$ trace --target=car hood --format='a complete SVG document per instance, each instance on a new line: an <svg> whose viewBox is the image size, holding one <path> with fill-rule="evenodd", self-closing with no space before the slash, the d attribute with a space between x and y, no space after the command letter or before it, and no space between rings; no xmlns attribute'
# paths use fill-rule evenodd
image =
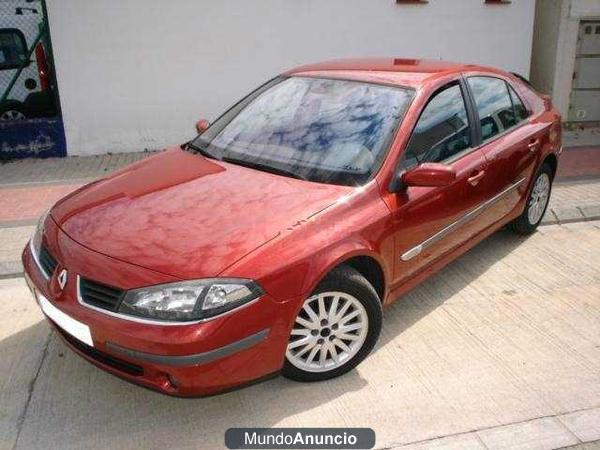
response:
<svg viewBox="0 0 600 450"><path fill-rule="evenodd" d="M210 159L175 148L146 159L122 170L107 178L86 186L63 199L52 209L51 215L62 230L74 240L92 250L137 265L184 279L216 276L241 258L275 237L284 229L292 226L333 204L353 188L348 187L313 183L259 171Z"/></svg>

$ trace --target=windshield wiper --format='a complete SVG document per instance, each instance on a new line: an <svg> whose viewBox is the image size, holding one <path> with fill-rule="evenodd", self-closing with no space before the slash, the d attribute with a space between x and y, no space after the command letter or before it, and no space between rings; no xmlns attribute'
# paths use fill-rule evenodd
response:
<svg viewBox="0 0 600 450"><path fill-rule="evenodd" d="M267 172L290 177L307 181L309 180L306 177L290 170L285 169L271 166L257 162L240 159L233 158L224 156L221 161L223 161L247 167Z"/></svg>
<svg viewBox="0 0 600 450"><path fill-rule="evenodd" d="M208 158L219 160L221 160L222 159L218 157L212 153L208 151L206 147L197 146L190 142L189 144L188 142L187 148L192 150Z"/></svg>

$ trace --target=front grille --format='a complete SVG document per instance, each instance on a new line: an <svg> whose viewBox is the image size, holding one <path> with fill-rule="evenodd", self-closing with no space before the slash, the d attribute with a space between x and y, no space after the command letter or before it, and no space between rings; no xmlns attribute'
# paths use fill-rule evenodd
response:
<svg viewBox="0 0 600 450"><path fill-rule="evenodd" d="M81 352L92 359L115 369L133 376L142 376L144 373L143 367L118 358L89 346L73 337L55 324L56 328L67 342Z"/></svg>
<svg viewBox="0 0 600 450"><path fill-rule="evenodd" d="M80 291L79 294L82 301L87 304L110 311L116 311L125 291L87 279L80 277L79 287Z"/></svg>
<svg viewBox="0 0 600 450"><path fill-rule="evenodd" d="M48 277L52 276L57 265L57 261L51 254L48 250L46 246L42 246L40 251L39 258L39 262L43 271L46 275Z"/></svg>

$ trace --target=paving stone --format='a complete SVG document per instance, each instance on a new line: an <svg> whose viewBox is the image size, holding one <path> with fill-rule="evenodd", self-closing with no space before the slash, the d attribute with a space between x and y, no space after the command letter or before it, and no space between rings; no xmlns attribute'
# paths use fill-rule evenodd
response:
<svg viewBox="0 0 600 450"><path fill-rule="evenodd" d="M571 222L580 221L584 219L584 217L580 210L575 206L569 207L558 207L552 208L552 211L557 218L559 223L566 223Z"/></svg>
<svg viewBox="0 0 600 450"><path fill-rule="evenodd" d="M593 205L584 205L579 208L587 220L591 220L600 219L600 203Z"/></svg>
<svg viewBox="0 0 600 450"><path fill-rule="evenodd" d="M487 448L491 450L500 449L516 449L523 450L554 449L578 444L579 442L571 432L556 418L550 417L519 423L476 432Z"/></svg>
<svg viewBox="0 0 600 450"><path fill-rule="evenodd" d="M558 417L564 425L583 442L588 442L600 440L600 408L596 408L587 410L575 412Z"/></svg>
<svg viewBox="0 0 600 450"><path fill-rule="evenodd" d="M23 267L21 261L10 261L4 262L0 261L0 279L7 278L12 278L16 276L20 276L23 271Z"/></svg>
<svg viewBox="0 0 600 450"><path fill-rule="evenodd" d="M566 447L560 450L600 450L600 441L596 441L594 442L593 442L578 444L574 446Z"/></svg>
<svg viewBox="0 0 600 450"><path fill-rule="evenodd" d="M474 433L465 433L462 434L445 437L399 447L394 447L390 450L457 450L461 449L478 450L487 450L478 436Z"/></svg>
<svg viewBox="0 0 600 450"><path fill-rule="evenodd" d="M156 153L157 152L138 152L132 153L85 156L73 156L62 158L35 159L31 158L0 163L0 184L40 183L69 180L94 179L106 175L115 170Z"/></svg>

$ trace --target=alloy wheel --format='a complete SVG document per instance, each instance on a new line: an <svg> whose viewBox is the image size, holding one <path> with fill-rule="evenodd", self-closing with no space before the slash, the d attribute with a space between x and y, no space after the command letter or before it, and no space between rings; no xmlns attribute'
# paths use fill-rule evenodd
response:
<svg viewBox="0 0 600 450"><path fill-rule="evenodd" d="M8 110L3 112L0 116L0 121L23 120L27 118L24 114L19 111L15 110Z"/></svg>
<svg viewBox="0 0 600 450"><path fill-rule="evenodd" d="M542 172L537 179L534 185L530 198L528 208L528 219L531 225L537 224L544 214L547 203L549 199L550 187L550 180L548 174Z"/></svg>
<svg viewBox="0 0 600 450"><path fill-rule="evenodd" d="M368 332L369 322L368 315L362 303L350 294L341 292L324 292L312 296L306 299L296 319L287 348L286 355L288 361L297 368L309 372L326 372L337 368L348 362L359 352L365 341Z"/></svg>

